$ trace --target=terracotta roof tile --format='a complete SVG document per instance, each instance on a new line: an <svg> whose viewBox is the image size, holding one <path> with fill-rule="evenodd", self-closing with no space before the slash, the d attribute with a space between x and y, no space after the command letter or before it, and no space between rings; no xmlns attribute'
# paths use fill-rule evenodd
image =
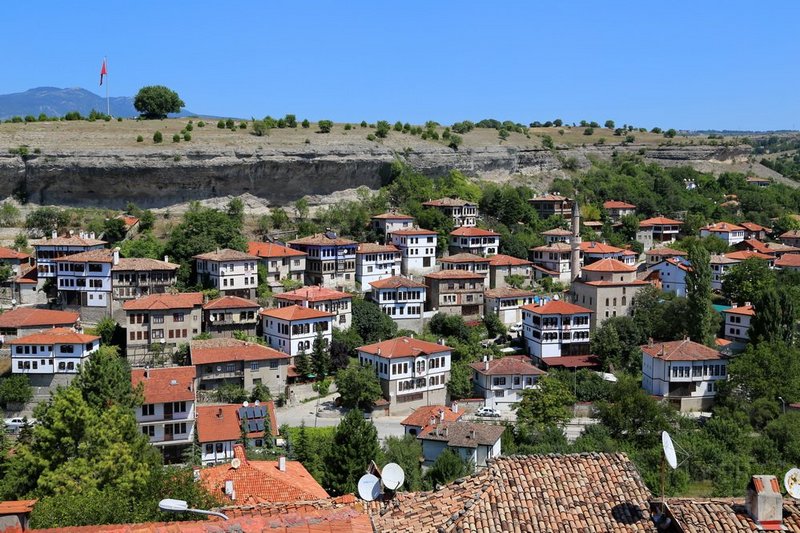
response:
<svg viewBox="0 0 800 533"><path fill-rule="evenodd" d="M196 259L212 261L238 261L257 260L258 256L236 250L227 248L193 256L193 259Z"/></svg>
<svg viewBox="0 0 800 533"><path fill-rule="evenodd" d="M472 279L476 280L478 279L483 280L485 279L483 275L464 270L456 269L448 269L424 275L426 279Z"/></svg>
<svg viewBox="0 0 800 533"><path fill-rule="evenodd" d="M135 225L140 222L140 218L130 215L121 214L114 217L117 219L122 220L125 225L126 232Z"/></svg>
<svg viewBox="0 0 800 533"><path fill-rule="evenodd" d="M724 222L718 222L703 227L700 229L710 232L715 232L726 233L734 231L744 231L745 228L732 223Z"/></svg>
<svg viewBox="0 0 800 533"><path fill-rule="evenodd" d="M744 261L753 258L765 260L773 260L776 258L771 255L759 253L754 251L748 250L743 250L724 254L728 259L732 259L736 261Z"/></svg>
<svg viewBox="0 0 800 533"><path fill-rule="evenodd" d="M580 355L542 358L542 361L548 368L553 367L559 367L576 369L577 368L595 368L599 369L600 365L600 360L594 355L589 354L587 355Z"/></svg>
<svg viewBox="0 0 800 533"><path fill-rule="evenodd" d="M640 221L639 226L642 227L651 227L657 225L683 225L683 222L677 220L671 219L664 217L660 216L647 219Z"/></svg>
<svg viewBox="0 0 800 533"><path fill-rule="evenodd" d="M0 502L0 516L12 514L23 514L30 513L38 500L33 499L31 500L22 500L4 501Z"/></svg>
<svg viewBox="0 0 800 533"><path fill-rule="evenodd" d="M125 302L122 307L126 311L139 311L181 309L190 309L196 307L200 307L203 303L203 294L198 292L170 294L166 293L160 294L153 294Z"/></svg>
<svg viewBox="0 0 800 533"><path fill-rule="evenodd" d="M531 298L536 295L532 290L518 289L511 287L505 287L507 288L491 289L484 290L484 296L487 298Z"/></svg>
<svg viewBox="0 0 800 533"><path fill-rule="evenodd" d="M492 237L499 236L499 234L493 231L475 227L460 227L451 232L450 235L460 237L460 236L471 237Z"/></svg>
<svg viewBox="0 0 800 533"><path fill-rule="evenodd" d="M460 253L440 258L439 261L441 263L456 264L454 263L490 263L490 259L486 258L470 253Z"/></svg>
<svg viewBox="0 0 800 533"><path fill-rule="evenodd" d="M243 406L239 404L227 404L223 405L198 405L196 408L197 417L196 421L199 443L212 442L237 441L241 439L242 430L240 424L238 416L238 409Z"/></svg>
<svg viewBox="0 0 800 533"><path fill-rule="evenodd" d="M399 213L391 212L387 212L382 214L372 216L371 219L375 219L382 220L380 219L395 220L413 220L414 217L407 215Z"/></svg>
<svg viewBox="0 0 800 533"><path fill-rule="evenodd" d="M545 194L543 195L535 196L529 200L529 202L536 201L557 202L566 201L570 201L571 199L565 196L554 194Z"/></svg>
<svg viewBox="0 0 800 533"><path fill-rule="evenodd" d="M391 232L390 231L390 235L411 236L418 235L438 235L437 232L431 230L420 228L411 228L407 229L396 230Z"/></svg>
<svg viewBox="0 0 800 533"><path fill-rule="evenodd" d="M712 254L710 257L710 264L734 264L738 262L736 259L729 258L725 255L717 254Z"/></svg>
<svg viewBox="0 0 800 533"><path fill-rule="evenodd" d="M100 249L96 250L91 250L74 254L73 254L55 259L56 262L92 262L113 263L113 251L106 249Z"/></svg>
<svg viewBox="0 0 800 533"><path fill-rule="evenodd" d="M493 359L485 363L480 361L469 364L474 370L481 374L488 375L541 375L546 373L532 364L530 358L526 356L506 356L498 359Z"/></svg>
<svg viewBox="0 0 800 533"><path fill-rule="evenodd" d="M352 245L359 244L355 241L339 237L330 237L324 234L316 234L291 241L287 244L294 245L306 245L329 246L337 246Z"/></svg>
<svg viewBox="0 0 800 533"><path fill-rule="evenodd" d="M755 310L753 305L744 305L742 306L732 307L723 311L724 313L731 314L750 316L755 316Z"/></svg>
<svg viewBox="0 0 800 533"><path fill-rule="evenodd" d="M451 407L440 405L432 405L418 408L400 422L401 425L419 427L423 428L429 425L432 419L441 420L442 415L445 422L452 422L458 420L463 416L464 412L454 412Z"/></svg>
<svg viewBox="0 0 800 533"><path fill-rule="evenodd" d="M194 381L196 374L195 366L186 366L182 367L176 367L145 369L131 369L131 380L133 387L137 387L139 383L143 384L144 403L149 404L182 401L194 401L195 397L194 388Z"/></svg>
<svg viewBox="0 0 800 533"><path fill-rule="evenodd" d="M358 351L376 355L380 352L381 357L388 358L413 357L440 353L450 351L450 347L443 345L409 337L399 337L397 338L359 347Z"/></svg>
<svg viewBox="0 0 800 533"><path fill-rule="evenodd" d="M728 533L750 533L761 529L746 511L744 498L710 499L668 498L667 503L668 515L672 516L680 530L685 533L705 533L711 531L716 531ZM796 500L783 499L783 530L796 533L800 532L800 508Z"/></svg>
<svg viewBox="0 0 800 533"><path fill-rule="evenodd" d="M291 305L285 307L262 310L259 314L272 318L289 321L304 320L318 318L332 318L334 314L297 305Z"/></svg>
<svg viewBox="0 0 800 533"><path fill-rule="evenodd" d="M25 260L31 257L29 254L24 253L5 247L0 247L0 260L7 260L11 259L20 260Z"/></svg>
<svg viewBox="0 0 800 533"><path fill-rule="evenodd" d="M485 446L494 445L501 437L505 429L504 425L462 421L458 420L451 422L441 422L434 425L428 425L418 434L418 439L445 442L451 447L476 448L480 445Z"/></svg>
<svg viewBox="0 0 800 533"><path fill-rule="evenodd" d="M3 312L0 316L0 328L50 327L59 326L74 326L79 320L79 313L63 311L19 307L15 309Z"/></svg>
<svg viewBox="0 0 800 533"><path fill-rule="evenodd" d="M550 244L531 248L532 251L546 251L567 252L571 251L571 245L567 243L558 242Z"/></svg>
<svg viewBox="0 0 800 533"><path fill-rule="evenodd" d="M442 198L425 202L422 205L430 207L461 207L467 205L477 206L477 204L469 201L458 198L451 198Z"/></svg>
<svg viewBox="0 0 800 533"><path fill-rule="evenodd" d="M782 239L799 239L800 237L800 230L790 230L780 235L781 240Z"/></svg>
<svg viewBox="0 0 800 533"><path fill-rule="evenodd" d="M627 265L618 260L611 258L605 258L584 266L582 267L582 271L601 272L611 272L618 273L622 272L624 273L635 272L637 268L631 265Z"/></svg>
<svg viewBox="0 0 800 533"><path fill-rule="evenodd" d="M545 231L539 233L544 236L572 236L572 232L568 230L560 228L556 228Z"/></svg>
<svg viewBox="0 0 800 533"><path fill-rule="evenodd" d="M800 268L800 254L793 253L789 254L785 254L780 258L775 261L775 266L779 267Z"/></svg>
<svg viewBox="0 0 800 533"><path fill-rule="evenodd" d="M289 355L263 345L231 338L220 337L209 339L191 341L190 346L191 360L193 365L198 365L240 361L255 361L277 359L288 359Z"/></svg>
<svg viewBox="0 0 800 533"><path fill-rule="evenodd" d="M532 304L524 305L521 309L540 315L549 315L554 314L563 315L586 314L592 314L591 310L583 307L560 300L552 300L543 305Z"/></svg>
<svg viewBox="0 0 800 533"><path fill-rule="evenodd" d="M356 253L359 254L390 253L396 253L399 258L400 251L397 247L392 244L366 243L359 243Z"/></svg>
<svg viewBox="0 0 800 533"><path fill-rule="evenodd" d="M642 351L648 355L669 361L693 361L716 360L722 359L720 352L716 350L690 340L686 339L682 340L655 343L651 345L645 345L641 347Z"/></svg>
<svg viewBox="0 0 800 533"><path fill-rule="evenodd" d="M8 342L11 345L42 345L65 344L85 344L99 340L99 336L81 334L71 329L65 328L52 328L39 333L23 336Z"/></svg>
<svg viewBox="0 0 800 533"><path fill-rule="evenodd" d="M532 262L527 260L503 254L497 254L489 258L489 262L490 266L496 267L505 266L525 266L532 265Z"/></svg>
<svg viewBox="0 0 800 533"><path fill-rule="evenodd" d="M232 309L250 309L254 308L258 310L259 306L257 302L247 299L235 296L225 296L212 300L203 305L203 310Z"/></svg>
<svg viewBox="0 0 800 533"><path fill-rule="evenodd" d="M581 249L584 253L607 254L621 254L625 249L620 248L600 242L594 241L584 241L579 244Z"/></svg>
<svg viewBox="0 0 800 533"><path fill-rule="evenodd" d="M771 254L772 252L766 244L756 239L746 239L740 243L737 247L744 247L751 250L764 254Z"/></svg>
<svg viewBox="0 0 800 533"><path fill-rule="evenodd" d="M274 295L276 299L289 301L302 302L316 302L346 299L352 299L352 295L349 293L335 290L317 285L313 285L300 288L295 290Z"/></svg>
<svg viewBox="0 0 800 533"><path fill-rule="evenodd" d="M635 205L631 204L621 201L612 200L608 200L603 203L603 209L635 209L636 207Z"/></svg>
<svg viewBox="0 0 800 533"><path fill-rule="evenodd" d="M270 243L251 241L248 244L248 253L261 258L286 257L295 257L306 256L306 253L292 248L275 243Z"/></svg>
<svg viewBox="0 0 800 533"><path fill-rule="evenodd" d="M77 236L73 236L69 237L45 238L33 244L34 249L40 246L53 246L76 247L84 246L84 247L104 245L108 243L105 241Z"/></svg>
<svg viewBox="0 0 800 533"><path fill-rule="evenodd" d="M382 279L369 283L373 288L380 289L393 289L402 287L405 288L427 288L427 286L423 284L402 276L395 276Z"/></svg>
<svg viewBox="0 0 800 533"><path fill-rule="evenodd" d="M688 256L688 253L684 251L670 248L668 247L660 247L648 250L645 254L648 255L673 256Z"/></svg>
<svg viewBox="0 0 800 533"><path fill-rule="evenodd" d="M752 222L742 222L740 225L750 232L754 232L769 231L769 228L760 225Z"/></svg>
<svg viewBox="0 0 800 533"><path fill-rule="evenodd" d="M118 263L112 267L112 271L160 271L164 270L171 271L175 271L179 268L178 264L171 263L159 260L148 258L120 258Z"/></svg>

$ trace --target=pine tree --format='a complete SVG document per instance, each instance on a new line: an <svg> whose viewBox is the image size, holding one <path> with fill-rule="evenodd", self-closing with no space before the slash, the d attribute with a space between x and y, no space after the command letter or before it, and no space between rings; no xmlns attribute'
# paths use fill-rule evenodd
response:
<svg viewBox="0 0 800 533"><path fill-rule="evenodd" d="M312 372L310 359L303 348L298 354L295 358L295 368L298 374L304 377Z"/></svg>
<svg viewBox="0 0 800 533"><path fill-rule="evenodd" d="M333 494L339 495L354 492L357 488L358 479L365 473L370 462L376 458L379 448L376 429L372 422L364 419L360 409L351 409L338 425L327 457L328 467L325 478L327 489Z"/></svg>
<svg viewBox="0 0 800 533"><path fill-rule="evenodd" d="M327 375L330 370L331 364L331 360L329 350L321 331L318 331L315 339L313 343L312 360L311 362L313 367L314 372L318 377L323 378Z"/></svg>
<svg viewBox="0 0 800 533"><path fill-rule="evenodd" d="M695 244L688 250L688 258L692 268L686 273L686 285L689 317L688 324L690 337L693 341L710 346L714 343L717 326L717 316L712 306L712 300L710 256L707 250L700 245Z"/></svg>
<svg viewBox="0 0 800 533"><path fill-rule="evenodd" d="M308 437L304 420L301 423L298 433L297 440L294 446L294 456L297 461L304 463L309 460L309 446Z"/></svg>
<svg viewBox="0 0 800 533"><path fill-rule="evenodd" d="M791 293L787 291L778 292L775 288L770 288L759 295L755 302L755 312L749 331L749 338L755 343L765 342L770 343L781 341L789 343L793 342L796 317L796 309L794 299Z"/></svg>

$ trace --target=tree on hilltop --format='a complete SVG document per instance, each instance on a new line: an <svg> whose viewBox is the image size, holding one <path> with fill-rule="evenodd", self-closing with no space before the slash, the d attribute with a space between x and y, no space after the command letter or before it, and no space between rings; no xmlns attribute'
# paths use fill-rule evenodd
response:
<svg viewBox="0 0 800 533"><path fill-rule="evenodd" d="M154 86L147 86L140 89L134 99L134 108L141 113L143 118L150 119L155 119L166 118L168 113L178 113L185 104L179 97L176 92L164 86L158 85Z"/></svg>

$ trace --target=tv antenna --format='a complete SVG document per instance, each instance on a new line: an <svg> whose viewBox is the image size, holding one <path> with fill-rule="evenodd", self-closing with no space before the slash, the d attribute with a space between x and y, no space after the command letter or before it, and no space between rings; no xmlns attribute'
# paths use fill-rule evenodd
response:
<svg viewBox="0 0 800 533"><path fill-rule="evenodd" d="M366 501L373 501L379 497L381 493L381 482L379 478L372 474L365 474L359 479L358 486L358 493L361 498Z"/></svg>
<svg viewBox="0 0 800 533"><path fill-rule="evenodd" d="M800 499L800 469L796 468L793 468L786 472L784 479L784 486L787 492L792 498L796 499Z"/></svg>
<svg viewBox="0 0 800 533"><path fill-rule="evenodd" d="M382 470L381 480L385 488L392 491L395 491L403 485L405 478L404 470L396 463L389 463L384 466Z"/></svg>

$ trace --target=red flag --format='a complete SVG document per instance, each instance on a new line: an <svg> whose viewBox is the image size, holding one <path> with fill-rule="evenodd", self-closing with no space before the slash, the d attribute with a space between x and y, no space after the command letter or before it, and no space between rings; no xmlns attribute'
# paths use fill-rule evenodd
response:
<svg viewBox="0 0 800 533"><path fill-rule="evenodd" d="M105 76L107 75L106 61L104 58L102 65L100 75L100 86L102 86L104 77Z"/></svg>

